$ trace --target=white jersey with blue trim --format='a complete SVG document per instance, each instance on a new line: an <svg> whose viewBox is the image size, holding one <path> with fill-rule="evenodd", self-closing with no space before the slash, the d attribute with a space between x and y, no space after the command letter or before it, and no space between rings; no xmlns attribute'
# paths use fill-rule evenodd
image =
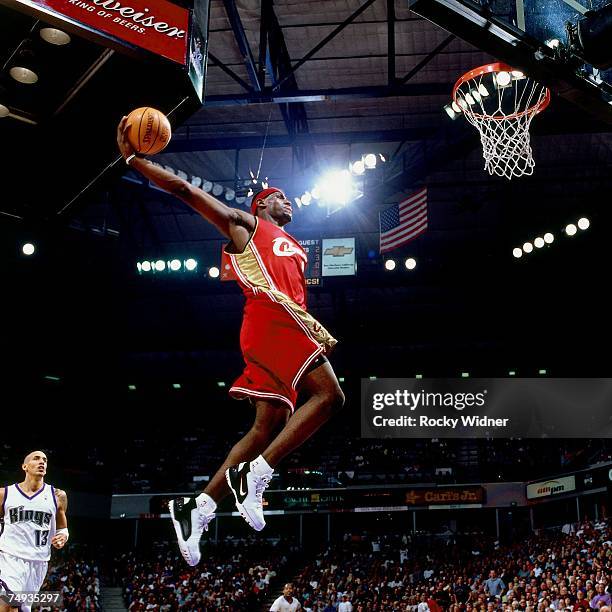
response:
<svg viewBox="0 0 612 612"><path fill-rule="evenodd" d="M54 487L45 483L42 488L32 495L26 495L17 483L4 488L3 519L3 526L0 535L0 551L29 561L49 561L51 554L51 540L55 534L56 524L57 502Z"/></svg>

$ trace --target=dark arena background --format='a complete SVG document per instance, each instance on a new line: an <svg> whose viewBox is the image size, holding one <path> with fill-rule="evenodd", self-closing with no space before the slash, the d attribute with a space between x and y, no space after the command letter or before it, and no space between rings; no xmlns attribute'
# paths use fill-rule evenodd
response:
<svg viewBox="0 0 612 612"><path fill-rule="evenodd" d="M609 439L362 439L360 435L360 380L371 378L550 378L609 377L612 156L612 31L609 3L589 0L308 0L198 0L102 2L0 0L0 137L2 144L0 230L3 401L0 410L0 485L22 479L21 460L36 447L49 455L49 481L69 492L70 545L52 558L46 589L63 591L63 610L174 610L268 611L289 581L304 611L521 611L610 609L612 445ZM227 499L202 539L202 562L190 569L178 553L168 512L169 498L200 492L253 419L250 404L229 399L227 391L244 366L238 344L244 299L236 283L224 279L221 235L198 215L127 167L117 152L115 129L120 118L139 106L154 106L169 116L174 132L168 149L150 159L233 207L248 210L251 193L264 183L284 189L294 208L289 230L309 251L308 310L340 340L330 359L347 399L344 409L278 467L265 497L267 528L259 533L250 530ZM551 88L551 103L530 125L535 172L510 180L485 172L481 138L452 99L453 85L466 71L498 61L511 64L513 84L527 76ZM379 215L426 187L426 230L393 250L381 253ZM119 6L163 11L187 26L184 37L169 46L112 16L101 26L95 15Z"/></svg>

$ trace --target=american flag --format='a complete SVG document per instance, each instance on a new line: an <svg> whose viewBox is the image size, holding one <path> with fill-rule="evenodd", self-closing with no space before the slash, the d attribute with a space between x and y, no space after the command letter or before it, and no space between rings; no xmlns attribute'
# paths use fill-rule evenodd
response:
<svg viewBox="0 0 612 612"><path fill-rule="evenodd" d="M380 252L384 253L405 244L425 231L428 227L427 202L427 188L426 186L403 201L388 208L380 213L379 217L380 229Z"/></svg>

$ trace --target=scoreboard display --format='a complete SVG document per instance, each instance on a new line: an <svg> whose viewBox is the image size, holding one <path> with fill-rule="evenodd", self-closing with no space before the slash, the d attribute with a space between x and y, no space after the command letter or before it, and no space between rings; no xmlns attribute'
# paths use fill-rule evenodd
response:
<svg viewBox="0 0 612 612"><path fill-rule="evenodd" d="M308 259L308 264L305 271L306 284L310 286L321 286L322 253L321 240L319 239L305 239L303 240L298 240L299 243L306 252Z"/></svg>

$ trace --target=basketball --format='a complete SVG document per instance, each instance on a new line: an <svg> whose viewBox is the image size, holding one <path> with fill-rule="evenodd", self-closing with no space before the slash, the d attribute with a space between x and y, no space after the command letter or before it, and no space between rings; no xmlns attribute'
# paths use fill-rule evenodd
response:
<svg viewBox="0 0 612 612"><path fill-rule="evenodd" d="M171 127L167 118L163 113L156 109L151 107L141 107L134 110L128 115L127 120L128 129L127 134L127 139L136 152L143 155L156 154L163 150L167 145L171 138Z"/></svg>

